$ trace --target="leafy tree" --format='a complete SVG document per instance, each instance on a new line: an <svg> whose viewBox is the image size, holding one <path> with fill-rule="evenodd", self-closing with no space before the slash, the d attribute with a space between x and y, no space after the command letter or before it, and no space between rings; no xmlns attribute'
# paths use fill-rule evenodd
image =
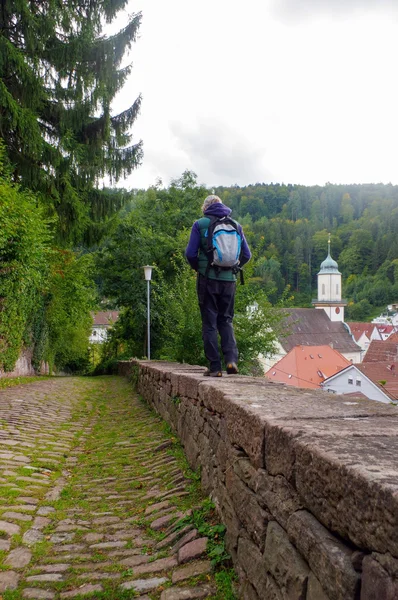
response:
<svg viewBox="0 0 398 600"><path fill-rule="evenodd" d="M18 185L11 183L7 174L0 175L0 338L0 368L11 371L23 347L29 345L31 332L30 325L41 302L41 291L48 277L49 231L42 209L36 206L37 202L35 197L27 191L22 191ZM0 146L0 174L4 158L1 154L3 150Z"/></svg>
<svg viewBox="0 0 398 600"><path fill-rule="evenodd" d="M343 196L342 200L341 209L341 216L344 223L348 223L352 221L353 219L354 213L354 209L352 205L350 196L347 192Z"/></svg>
<svg viewBox="0 0 398 600"><path fill-rule="evenodd" d="M48 212L57 214L57 230L59 238L71 242L79 241L89 225L120 208L123 197L95 190L98 179L108 175L114 182L128 174L139 164L142 154L141 143L132 143L130 129L139 111L141 101L140 96L120 114L112 114L112 101L125 82L131 70L131 64L124 64L123 59L135 40L141 19L140 13L131 16L120 31L110 36L103 35L104 25L113 21L127 4L127 0L93 0L85 2L77 0L39 2L3 0L0 14L0 136L4 139L15 181L38 193Z"/></svg>
<svg viewBox="0 0 398 600"><path fill-rule="evenodd" d="M44 217L44 211L33 194L10 181L7 171L1 175L2 147L0 146L0 356L0 368L11 372L21 351L27 347L33 350L33 363L38 370L43 361L49 362L51 367L80 367L87 357L88 343L88 332L92 322L89 311L94 307L94 289L91 274L91 256L87 254L79 260L72 251L52 249L51 245L52 237L48 222Z"/></svg>
<svg viewBox="0 0 398 600"><path fill-rule="evenodd" d="M371 312L371 305L368 300L364 299L356 303L349 303L347 307L347 319L354 321L365 321L369 316Z"/></svg>
<svg viewBox="0 0 398 600"><path fill-rule="evenodd" d="M92 323L90 312L95 306L96 298L95 286L92 277L92 255L86 254L80 257L71 251L54 251L50 265L50 275L44 300L44 326L42 330L43 340L41 358L50 364L51 371L55 366L57 370L81 371L88 367L89 360L88 353L88 339ZM34 356L38 357L37 350Z"/></svg>
<svg viewBox="0 0 398 600"><path fill-rule="evenodd" d="M131 205L125 209L123 218L114 233L104 245L98 257L98 266L103 282L104 294L115 302L123 310L110 342L105 348L104 360L108 365L112 358L112 352L127 352L140 357L146 354L146 288L142 268L143 264L156 264L151 285L151 357L205 365L201 330L201 321L196 292L196 276L185 260L184 253L193 221L200 216L200 207L208 191L196 184L196 176L187 171L166 190L151 188L146 192L137 195ZM254 283L238 287L236 303L236 333L241 354L241 368L250 370L256 363L258 353L269 354L275 335L270 330L270 326L276 319L263 291ZM254 316L247 308L255 302L259 307ZM253 270L249 266L247 272L249 281Z"/></svg>
<svg viewBox="0 0 398 600"><path fill-rule="evenodd" d="M304 254L302 241L300 237L296 237L295 241L294 242L294 257L296 265L296 271L297 275L296 280L296 288L298 292L299 290L299 281L300 279L299 274L299 270L304 260Z"/></svg>
<svg viewBox="0 0 398 600"><path fill-rule="evenodd" d="M373 241L370 232L363 230L356 230L352 235L347 246L341 253L340 258L341 266L347 274L360 274L364 269L370 265L373 245Z"/></svg>

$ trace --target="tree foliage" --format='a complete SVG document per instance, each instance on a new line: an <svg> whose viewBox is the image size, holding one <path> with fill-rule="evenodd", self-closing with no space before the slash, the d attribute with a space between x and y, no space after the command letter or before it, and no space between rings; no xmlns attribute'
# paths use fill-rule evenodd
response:
<svg viewBox="0 0 398 600"><path fill-rule="evenodd" d="M381 307L398 299L398 278L393 266L398 257L398 186L378 184L306 186L271 184L256 184L243 187L219 188L215 190L233 210L235 217L246 225L245 232L257 257L255 275L262 288L273 302L277 302L286 287L290 286L295 296L294 303L298 306L309 306L316 289L316 279L321 262L326 258L328 233L332 234L331 242L332 256L336 260L343 275L344 295L349 301L347 319L366 319Z"/></svg>
<svg viewBox="0 0 398 600"><path fill-rule="evenodd" d="M78 0L34 2L27 0L3 0L0 14L0 135L4 140L14 179L24 187L38 193L38 197L47 209L47 214L57 214L57 233L65 242L79 241L87 228L121 207L122 196L95 190L98 179L107 176L116 181L130 173L139 164L142 154L141 142L133 144L130 129L140 109L140 96L120 114L112 114L112 101L125 82L131 71L131 64L125 63L124 58L136 38L141 18L140 13L130 16L123 28L112 36L103 35L104 25L111 22L127 4L127 0Z"/></svg>
<svg viewBox="0 0 398 600"><path fill-rule="evenodd" d="M117 351L140 357L146 354L146 284L144 280L142 266L146 264L156 265L151 286L151 357L195 364L206 364L201 333L201 321L196 292L196 275L185 261L184 252L192 224L201 214L200 207L208 191L197 184L194 173L185 172L181 178L173 182L168 189L150 188L147 192L138 194L130 205L124 210L118 227L99 253L98 265L104 296L114 300L123 310L105 352L108 361ZM262 290L254 282L238 288L236 303L236 334L241 354L240 366L247 371L254 369L258 353L270 353L275 335L270 330L270 325L278 321ZM247 308L256 302L259 309L252 314Z"/></svg>
<svg viewBox="0 0 398 600"><path fill-rule="evenodd" d="M28 346L33 352L33 362L38 369L43 361L59 368L73 367L83 363L87 354L88 344L88 330L91 324L89 310L94 306L94 286L91 274L90 255L79 258L73 251L57 250L51 246L52 238L49 221L44 218L43 210L34 195L11 182L7 173L1 175L1 161L5 159L0 156L0 364L2 370L11 371L22 349Z"/></svg>

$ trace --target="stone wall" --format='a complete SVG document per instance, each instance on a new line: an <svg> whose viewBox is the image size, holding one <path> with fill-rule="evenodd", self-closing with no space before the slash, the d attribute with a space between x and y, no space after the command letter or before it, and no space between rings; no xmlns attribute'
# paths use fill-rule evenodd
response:
<svg viewBox="0 0 398 600"><path fill-rule="evenodd" d="M367 400L353 401L321 391L302 390L257 378L229 376L218 379L203 378L203 368L166 362L127 361L120 364L120 375L133 375L139 393L174 429L182 442L188 460L193 469L201 468L202 488L212 497L227 528L226 541L241 583L241 597L245 600L398 600L398 413L395 407Z"/></svg>
<svg viewBox="0 0 398 600"><path fill-rule="evenodd" d="M9 378L27 376L33 376L36 374L32 365L32 352L29 349L21 351L21 352L19 357L16 362L13 370L9 372L6 372L0 369L0 378Z"/></svg>
<svg viewBox="0 0 398 600"><path fill-rule="evenodd" d="M40 372L36 372L32 364L32 350L28 348L23 350L22 350L18 358L12 371L4 371L0 368L0 378L4 378L27 377L39 375L49 375L49 367L48 363L43 362L41 363Z"/></svg>

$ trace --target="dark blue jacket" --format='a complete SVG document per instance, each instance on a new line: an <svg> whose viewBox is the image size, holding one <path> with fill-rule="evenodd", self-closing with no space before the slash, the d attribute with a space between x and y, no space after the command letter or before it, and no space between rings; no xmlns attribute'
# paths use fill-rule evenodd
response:
<svg viewBox="0 0 398 600"><path fill-rule="evenodd" d="M204 250L201 247L201 233L199 220L193 224L188 244L185 253L187 259L192 268L196 271L198 271L199 265L199 252ZM230 216L231 212L232 212L230 208L221 203L214 203L205 211L204 216L209 218L213 216L220 218ZM242 237L242 249L240 266L242 266L248 262L251 257L251 253L243 233L241 225L238 223L238 229L239 233Z"/></svg>

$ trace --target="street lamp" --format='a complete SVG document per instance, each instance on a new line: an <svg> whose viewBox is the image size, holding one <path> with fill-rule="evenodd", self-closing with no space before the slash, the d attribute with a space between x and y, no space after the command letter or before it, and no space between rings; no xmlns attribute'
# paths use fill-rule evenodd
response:
<svg viewBox="0 0 398 600"><path fill-rule="evenodd" d="M153 266L146 265L142 268L144 268L144 275L147 282L147 355L149 361L150 359L150 303L150 284L152 273Z"/></svg>

